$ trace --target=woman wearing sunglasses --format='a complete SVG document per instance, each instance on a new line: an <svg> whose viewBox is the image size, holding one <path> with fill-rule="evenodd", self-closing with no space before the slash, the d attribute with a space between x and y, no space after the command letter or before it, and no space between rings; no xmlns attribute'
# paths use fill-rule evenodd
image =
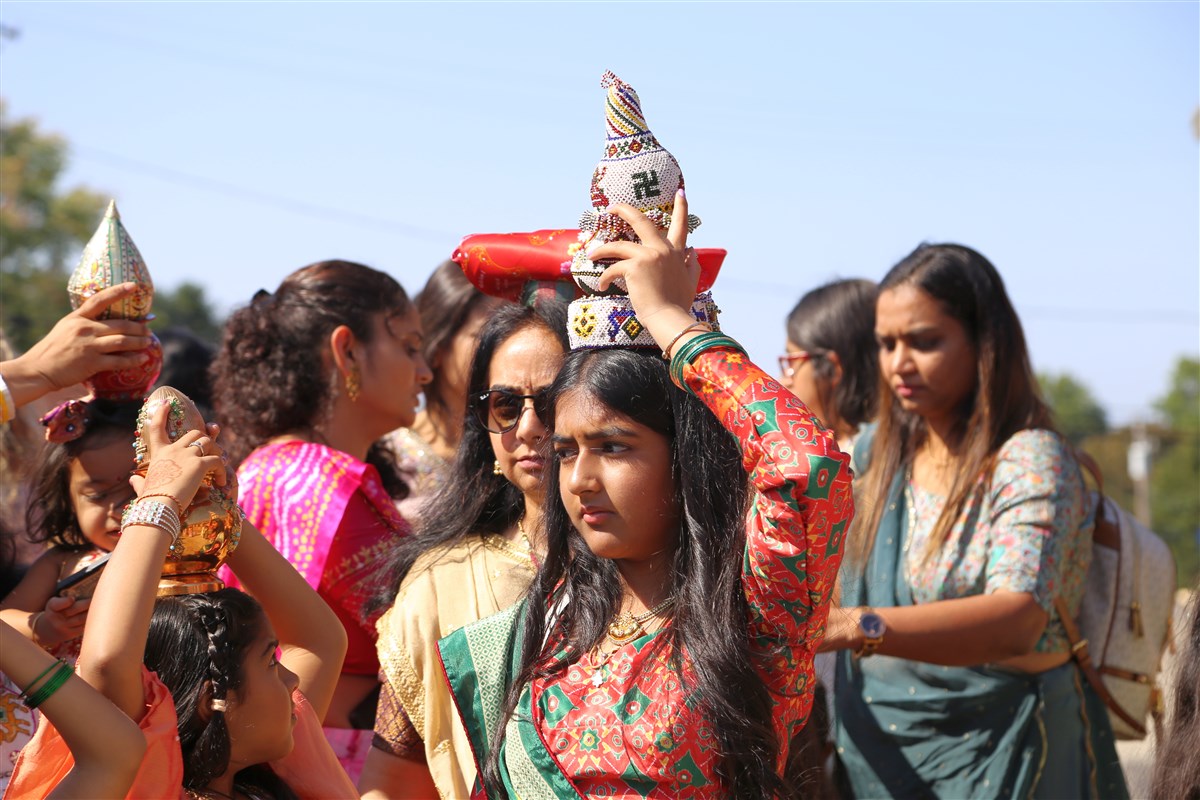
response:
<svg viewBox="0 0 1200 800"><path fill-rule="evenodd" d="M491 615L515 603L530 585L543 544L529 539L540 527L546 436L545 392L559 370L567 347L565 306L550 300L535 307L501 306L482 330L469 374L467 420L451 476L422 510L419 534L400 543L394 561L396 593L387 599L392 607L379 622L379 656L385 680L376 719L376 735L358 786L366 798L468 797L476 774L471 747L453 706L438 659L437 640L468 623Z"/></svg>

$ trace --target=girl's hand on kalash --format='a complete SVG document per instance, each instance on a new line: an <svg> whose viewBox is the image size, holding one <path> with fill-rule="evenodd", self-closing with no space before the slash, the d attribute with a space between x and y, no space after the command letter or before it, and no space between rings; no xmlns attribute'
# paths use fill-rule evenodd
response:
<svg viewBox="0 0 1200 800"><path fill-rule="evenodd" d="M138 722L146 712L141 670L159 580L171 540L161 526L145 523L126 524L93 595L82 641L79 674L133 720ZM141 499L156 495L152 500L185 508L190 505L206 476L212 473L214 485L225 486L227 481L224 453L208 432L189 431L172 443L166 430L168 409L165 403L152 411L150 424L143 431L150 459L146 477L132 476L129 481Z"/></svg>
<svg viewBox="0 0 1200 800"><path fill-rule="evenodd" d="M152 412L151 421L144 433L150 460L146 476L132 475L130 482L139 498L153 495L157 499L173 499L180 505L176 510L180 513L190 505L206 476L211 473L217 486L225 487L229 484L224 451L216 441L218 426L208 425L209 432L187 431L176 442L171 442L166 427L168 408L165 402Z"/></svg>
<svg viewBox="0 0 1200 800"><path fill-rule="evenodd" d="M686 327L696 322L690 311L695 297L700 275L700 264L692 248L687 247L687 199L681 189L676 195L669 229L665 233L634 207L624 204L613 205L608 211L626 221L641 239L641 243L622 241L603 244L589 251L588 255L592 260L619 259L601 274L597 285L606 290L616 278L624 278L630 298L639 319L661 347L669 343Z"/></svg>

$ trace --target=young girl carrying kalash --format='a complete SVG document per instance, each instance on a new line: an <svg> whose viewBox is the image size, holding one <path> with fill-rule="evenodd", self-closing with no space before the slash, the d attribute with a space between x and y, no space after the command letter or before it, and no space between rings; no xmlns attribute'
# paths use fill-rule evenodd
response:
<svg viewBox="0 0 1200 800"><path fill-rule="evenodd" d="M166 434L166 408L155 409L145 434L151 461L145 478L131 478L138 493L92 599L79 656L79 675L140 726L148 747L128 797L234 799L354 797L354 789L322 735L319 720L328 708L346 650L346 636L334 613L252 525L243 523L240 540L226 562L254 597L233 589L155 599L168 548L178 539L180 511L190 505L206 474L236 500L232 472L225 473L223 449L215 442L216 429L185 432L172 444ZM75 762L56 726L44 722L19 758L6 797L46 798L68 774Z"/></svg>

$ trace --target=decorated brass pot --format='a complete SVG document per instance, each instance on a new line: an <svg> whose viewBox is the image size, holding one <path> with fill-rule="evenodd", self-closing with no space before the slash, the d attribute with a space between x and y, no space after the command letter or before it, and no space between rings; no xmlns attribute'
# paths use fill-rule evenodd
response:
<svg viewBox="0 0 1200 800"><path fill-rule="evenodd" d="M237 546L241 534L242 514L234 500L206 477L204 484L181 516L181 531L177 542L173 543L164 566L158 592L160 596L216 591L225 586L215 573ZM163 403L169 405L167 431L171 441L176 441L189 430L205 431L205 423L196 406L187 396L172 387L164 386L156 390L149 396L139 412L135 445L136 472L144 476L155 455L147 444L146 430L155 411Z"/></svg>
<svg viewBox="0 0 1200 800"><path fill-rule="evenodd" d="M104 289L126 282L133 282L137 288L133 294L114 304L101 315L100 319L125 319L141 321L149 319L154 292L153 284L144 260L123 224L114 202L110 202L100 226L84 248L79 264L68 280L68 291L73 309L77 309L92 295ZM149 356L143 363L121 370L99 372L85 382L94 396L122 400L140 400L159 376L163 360L162 346L157 337L151 334L151 344L143 351Z"/></svg>

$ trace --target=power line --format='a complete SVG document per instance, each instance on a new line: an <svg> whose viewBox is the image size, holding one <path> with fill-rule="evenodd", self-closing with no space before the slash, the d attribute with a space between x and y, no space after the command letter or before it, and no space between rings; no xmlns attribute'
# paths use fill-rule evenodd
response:
<svg viewBox="0 0 1200 800"><path fill-rule="evenodd" d="M437 244L459 241L461 234L413 225L393 220L302 202L170 168L143 162L88 146L73 146L73 150L84 159L144 174L168 182L235 197L262 205L327 221L336 221ZM1054 321L1111 325L1200 325L1200 316L1186 309L1118 309L1027 306L1017 301L1023 320ZM797 286L788 283L747 279L724 275L721 284L732 290L789 294L797 291Z"/></svg>
<svg viewBox="0 0 1200 800"><path fill-rule="evenodd" d="M462 235L349 211L303 202L162 166L139 161L92 147L74 145L71 150L83 159L147 175L168 182L238 198L282 210L328 221L337 221L438 244L458 241Z"/></svg>

